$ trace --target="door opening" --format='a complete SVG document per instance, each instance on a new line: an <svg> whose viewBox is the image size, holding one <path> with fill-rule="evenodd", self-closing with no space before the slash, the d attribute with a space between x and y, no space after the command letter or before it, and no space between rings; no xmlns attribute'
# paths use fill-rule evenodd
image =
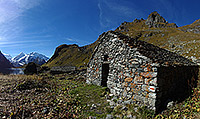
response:
<svg viewBox="0 0 200 119"><path fill-rule="evenodd" d="M109 63L108 62L104 62L107 61L108 61L108 55L104 55L104 60L103 64L102 65L102 77L101 86L107 87L107 83L108 79L106 78L108 78L109 70Z"/></svg>

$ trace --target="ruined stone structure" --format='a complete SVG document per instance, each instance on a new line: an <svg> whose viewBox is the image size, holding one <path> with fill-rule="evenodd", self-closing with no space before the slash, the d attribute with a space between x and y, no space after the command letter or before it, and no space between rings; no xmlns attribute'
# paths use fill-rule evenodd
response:
<svg viewBox="0 0 200 119"><path fill-rule="evenodd" d="M113 95L118 98L116 104L129 104L136 103L141 106L145 105L145 106L158 112L166 107L167 103L173 101L179 101L190 95L192 88L196 86L198 75L198 66L185 58L176 54L143 41L137 40L121 34L113 31L108 32L104 33L98 39L99 43L95 49L91 58L88 64L87 73L87 83L104 86L108 87Z"/></svg>
<svg viewBox="0 0 200 119"><path fill-rule="evenodd" d="M56 67L52 67L50 70L51 73L61 73L72 72L76 71L76 67L74 66L54 66Z"/></svg>

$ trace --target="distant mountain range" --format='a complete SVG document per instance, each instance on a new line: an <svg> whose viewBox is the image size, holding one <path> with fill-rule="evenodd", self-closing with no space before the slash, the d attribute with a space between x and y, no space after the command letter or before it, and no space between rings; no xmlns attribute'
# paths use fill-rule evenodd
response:
<svg viewBox="0 0 200 119"><path fill-rule="evenodd" d="M14 67L19 67L29 63L30 62L35 62L37 64L41 65L45 63L50 59L44 55L40 54L36 52L33 52L29 54L26 54L22 52L20 54L15 57L12 58L9 54L4 54L4 55L11 63Z"/></svg>

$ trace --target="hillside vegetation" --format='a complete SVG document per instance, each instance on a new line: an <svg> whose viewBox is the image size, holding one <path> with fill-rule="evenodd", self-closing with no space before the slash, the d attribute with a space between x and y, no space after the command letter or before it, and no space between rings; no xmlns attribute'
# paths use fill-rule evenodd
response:
<svg viewBox="0 0 200 119"><path fill-rule="evenodd" d="M86 67L86 66L89 61L91 55L93 51L93 50L97 44L97 41L93 43L92 44L81 47L75 44L71 45L68 45L64 44L57 47L54 54L47 63L42 66L47 66L51 68L51 67L56 66L74 66L78 67L83 66L81 67Z"/></svg>

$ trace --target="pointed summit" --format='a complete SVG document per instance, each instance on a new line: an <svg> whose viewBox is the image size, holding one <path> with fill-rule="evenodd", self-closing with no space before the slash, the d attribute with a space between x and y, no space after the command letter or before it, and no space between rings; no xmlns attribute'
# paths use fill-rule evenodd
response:
<svg viewBox="0 0 200 119"><path fill-rule="evenodd" d="M157 12L155 11L153 12L149 15L147 20L155 22L167 23L167 21Z"/></svg>
<svg viewBox="0 0 200 119"><path fill-rule="evenodd" d="M149 26L150 27L157 27L156 24L159 23L167 23L167 21L157 12L155 11L151 13L148 17L145 24Z"/></svg>
<svg viewBox="0 0 200 119"><path fill-rule="evenodd" d="M151 13L148 17L145 23L145 24L149 26L150 29L152 27L157 28L162 28L166 27L177 28L177 25L173 23L171 24L170 24L157 12L155 11Z"/></svg>
<svg viewBox="0 0 200 119"><path fill-rule="evenodd" d="M26 54L25 55L22 51L20 54L13 58L11 59L14 61L16 61L25 56Z"/></svg>

